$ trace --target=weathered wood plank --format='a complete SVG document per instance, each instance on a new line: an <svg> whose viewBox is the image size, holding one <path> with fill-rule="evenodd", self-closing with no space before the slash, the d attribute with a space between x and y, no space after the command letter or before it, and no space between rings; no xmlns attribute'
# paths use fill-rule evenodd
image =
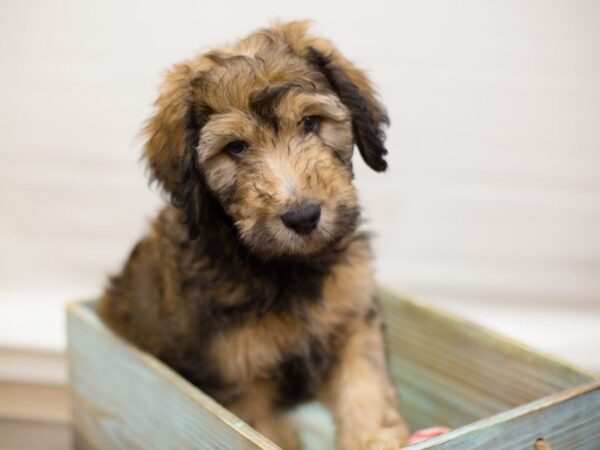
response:
<svg viewBox="0 0 600 450"><path fill-rule="evenodd" d="M441 425L457 428L472 422L559 392L567 388L591 382L594 376L532 349L522 344L499 335L472 323L418 303L406 296L393 295L389 290L381 289L379 293L385 314L391 368L401 397L403 414L413 428Z"/></svg>
<svg viewBox="0 0 600 450"><path fill-rule="evenodd" d="M413 428L435 425L450 425L455 431L412 449L531 449L536 438L545 437L554 450L600 448L600 399L598 383L580 387L596 378L592 375L478 326L382 289L379 293L386 318L391 367L401 396L403 413ZM76 442L90 448L132 448L155 449L184 448L220 449L277 449L275 445L233 415L152 356L142 352L116 336L100 322L89 303L70 306L68 323ZM327 448L331 446L331 433L314 418L298 416L305 427L304 442Z"/></svg>
<svg viewBox="0 0 600 450"><path fill-rule="evenodd" d="M421 444L410 446L410 450L423 450L427 449L446 450L532 450L537 439L542 437L552 450L598 450L600 446L600 382L596 382L569 389L562 392L480 421L471 424Z"/></svg>
<svg viewBox="0 0 600 450"><path fill-rule="evenodd" d="M68 308L69 351L74 425L78 433L84 437L86 445L101 449L118 448L159 450L189 448L216 449L278 449L278 447L153 357L140 351L116 336L102 324L88 305L75 303Z"/></svg>

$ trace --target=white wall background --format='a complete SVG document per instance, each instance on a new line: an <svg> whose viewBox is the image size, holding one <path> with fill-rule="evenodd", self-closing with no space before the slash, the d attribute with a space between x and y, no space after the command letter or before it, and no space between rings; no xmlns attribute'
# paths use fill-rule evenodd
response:
<svg viewBox="0 0 600 450"><path fill-rule="evenodd" d="M386 1L352 2L312 1L139 1L1 1L0 10L0 345L58 349L63 348L63 305L66 301L98 293L108 272L116 270L159 204L158 196L147 188L142 166L136 162L141 148L136 134L149 112L162 71L170 64L217 43L232 40L276 18L313 18L316 31L334 40L350 59L368 68L390 112L393 127L389 130L390 170L385 176L369 172L360 162L357 178L371 229L375 231L379 279L591 369L600 371L600 70L600 1Z"/></svg>

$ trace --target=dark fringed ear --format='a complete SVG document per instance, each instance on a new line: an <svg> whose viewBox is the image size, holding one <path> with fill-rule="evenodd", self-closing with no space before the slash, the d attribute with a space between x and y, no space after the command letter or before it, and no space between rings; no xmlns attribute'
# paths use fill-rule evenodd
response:
<svg viewBox="0 0 600 450"><path fill-rule="evenodd" d="M200 131L201 126L198 119L197 114L193 105L189 105L184 126L185 134L185 151L183 155L179 169L180 173L176 187L171 194L171 200L174 206L183 211L184 215L184 223L187 227L190 241L198 237L199 229L199 218L202 187L203 183L200 171L197 165L196 150L198 144Z"/></svg>
<svg viewBox="0 0 600 450"><path fill-rule="evenodd" d="M183 62L173 67L166 75L160 89L154 112L147 122L144 131L147 137L143 155L149 169L151 181L159 184L165 192L169 194L173 205L183 212L184 222L188 229L190 239L197 237L199 229L199 220L203 201L204 185L196 154L201 130L211 113L194 88L201 76L189 62Z"/></svg>
<svg viewBox="0 0 600 450"><path fill-rule="evenodd" d="M375 104L359 88L350 78L344 69L333 62L331 57L319 51L312 47L308 47L307 54L309 59L324 75L333 89L344 104L351 112L354 138L362 157L371 168L378 172L385 171L387 166L384 156L388 153L384 145L385 136L382 126L389 124L389 120L381 105Z"/></svg>

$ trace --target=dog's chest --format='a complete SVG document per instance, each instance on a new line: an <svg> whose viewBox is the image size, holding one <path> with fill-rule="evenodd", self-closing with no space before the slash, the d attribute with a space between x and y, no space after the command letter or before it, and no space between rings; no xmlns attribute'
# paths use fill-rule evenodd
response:
<svg viewBox="0 0 600 450"><path fill-rule="evenodd" d="M332 367L349 325L361 315L369 302L372 291L371 271L366 256L369 250L361 248L359 240L357 250L353 247L347 251L343 263L332 266L328 275L320 278L318 293L314 295L295 295L294 289L273 290L284 297L277 295L272 305L287 305L286 310L275 307L265 313L238 307L221 308L220 316L213 313L204 319L210 321L212 330L203 349L206 365L219 383L227 388L248 386L256 380L269 380L279 390L281 399L289 399L291 403L311 395ZM248 289L240 289L238 295L230 298L225 302L223 296L219 296L220 304L247 304L242 301L248 296Z"/></svg>
<svg viewBox="0 0 600 450"><path fill-rule="evenodd" d="M309 354L312 342L321 340L319 334L292 317L280 317L273 314L262 318L257 318L223 332L213 337L210 352L214 363L224 380L230 382L236 382L258 378L268 378L273 376L279 369L282 364L298 355Z"/></svg>
<svg viewBox="0 0 600 450"><path fill-rule="evenodd" d="M317 324L310 326L297 320L269 317L227 332L215 338L211 350L213 364L225 385L237 386L243 390L245 386L251 386L254 381L267 380L273 388L273 401L283 407L292 406L315 395L317 388L332 365L333 353L326 331Z"/></svg>

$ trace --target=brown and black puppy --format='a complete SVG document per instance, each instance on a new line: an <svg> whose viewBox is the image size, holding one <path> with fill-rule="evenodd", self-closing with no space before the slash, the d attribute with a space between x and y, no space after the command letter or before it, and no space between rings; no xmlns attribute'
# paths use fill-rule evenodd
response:
<svg viewBox="0 0 600 450"><path fill-rule="evenodd" d="M144 155L153 177L171 197L173 205L165 207L154 222L151 231L134 248L121 274L113 279L100 304L99 313L114 330L154 354L272 440L287 449L298 446L294 430L281 417L286 410L304 400L318 398L330 407L336 422L339 449L395 449L406 442L407 430L397 410L397 397L387 371L380 313L375 296L368 237L357 229L360 211L353 183L352 156L355 144L368 165L377 171L385 170L382 126L388 120L366 76L341 55L328 41L308 35L306 23L293 22L253 33L233 46L220 48L172 67L163 83L154 116L147 123Z"/></svg>

